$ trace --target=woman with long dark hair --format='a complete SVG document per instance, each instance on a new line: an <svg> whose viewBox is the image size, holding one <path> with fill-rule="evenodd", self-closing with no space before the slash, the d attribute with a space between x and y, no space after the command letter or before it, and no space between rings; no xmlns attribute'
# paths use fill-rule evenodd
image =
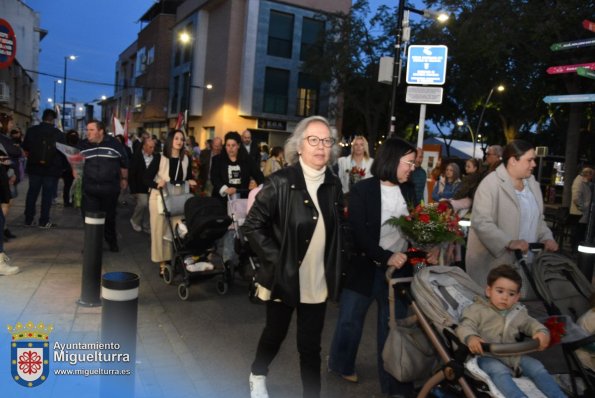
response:
<svg viewBox="0 0 595 398"><path fill-rule="evenodd" d="M163 276L163 271L166 265L172 258L172 243L162 238L167 234L168 228L164 214L159 214L157 201L162 199L159 190L164 188L168 182L175 184L183 184L187 183L191 187L195 186L196 182L193 178L191 170L191 161L185 153L184 148L185 136L182 130L176 130L168 134L164 147L163 153L159 163L155 162L151 163L145 174L145 182L150 188L149 204L151 235L151 258L153 262L160 264L160 276ZM171 222L174 223L178 220L172 216Z"/></svg>

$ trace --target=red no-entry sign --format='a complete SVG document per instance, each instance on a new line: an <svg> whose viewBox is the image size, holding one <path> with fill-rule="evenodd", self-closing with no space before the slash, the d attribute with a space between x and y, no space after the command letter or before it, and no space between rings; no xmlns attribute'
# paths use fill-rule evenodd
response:
<svg viewBox="0 0 595 398"><path fill-rule="evenodd" d="M0 18L0 69L9 67L12 63L16 55L16 38L13 30L10 24L5 20Z"/></svg>

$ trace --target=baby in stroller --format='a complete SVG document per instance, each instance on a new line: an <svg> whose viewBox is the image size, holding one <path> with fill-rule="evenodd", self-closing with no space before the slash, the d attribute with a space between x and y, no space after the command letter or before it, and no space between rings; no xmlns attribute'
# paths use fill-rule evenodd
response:
<svg viewBox="0 0 595 398"><path fill-rule="evenodd" d="M491 270L488 275L486 291L487 301L479 298L464 310L461 323L456 330L457 337L468 346L470 351L475 354L481 355L477 360L480 368L489 375L496 387L507 397L526 397L525 393L520 390L513 380L513 376L523 375L531 379L538 389L548 397L566 397L554 379L539 361L531 357L523 355L499 356L484 355L481 343L514 343L520 333L526 334L539 341L539 350L545 350L548 346L551 339L547 328L529 315L526 308L518 303L521 295L522 279L518 272L510 265L501 265Z"/></svg>

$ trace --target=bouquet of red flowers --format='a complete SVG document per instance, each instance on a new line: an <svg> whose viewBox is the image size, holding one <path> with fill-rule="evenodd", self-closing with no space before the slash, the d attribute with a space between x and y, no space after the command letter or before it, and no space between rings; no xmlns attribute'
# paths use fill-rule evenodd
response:
<svg viewBox="0 0 595 398"><path fill-rule="evenodd" d="M464 243L464 234L459 224L460 219L452 210L448 202L442 201L437 203L424 204L423 202L418 206L409 209L409 215L397 217L393 217L387 221L388 224L400 228L401 232L411 241L414 246L425 248L436 245L446 243Z"/></svg>
<svg viewBox="0 0 595 398"><path fill-rule="evenodd" d="M360 168L356 166L355 166L350 170L346 170L349 174L349 179L350 185L352 185L360 181L366 175L366 171L364 168Z"/></svg>

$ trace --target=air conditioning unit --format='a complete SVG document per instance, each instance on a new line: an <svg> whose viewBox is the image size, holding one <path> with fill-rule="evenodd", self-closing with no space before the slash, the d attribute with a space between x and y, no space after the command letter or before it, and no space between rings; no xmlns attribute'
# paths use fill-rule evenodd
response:
<svg viewBox="0 0 595 398"><path fill-rule="evenodd" d="M536 156L539 157L544 157L548 155L548 147L544 146L540 146L536 147Z"/></svg>
<svg viewBox="0 0 595 398"><path fill-rule="evenodd" d="M4 82L0 82L0 102L8 102L10 98L10 87Z"/></svg>

